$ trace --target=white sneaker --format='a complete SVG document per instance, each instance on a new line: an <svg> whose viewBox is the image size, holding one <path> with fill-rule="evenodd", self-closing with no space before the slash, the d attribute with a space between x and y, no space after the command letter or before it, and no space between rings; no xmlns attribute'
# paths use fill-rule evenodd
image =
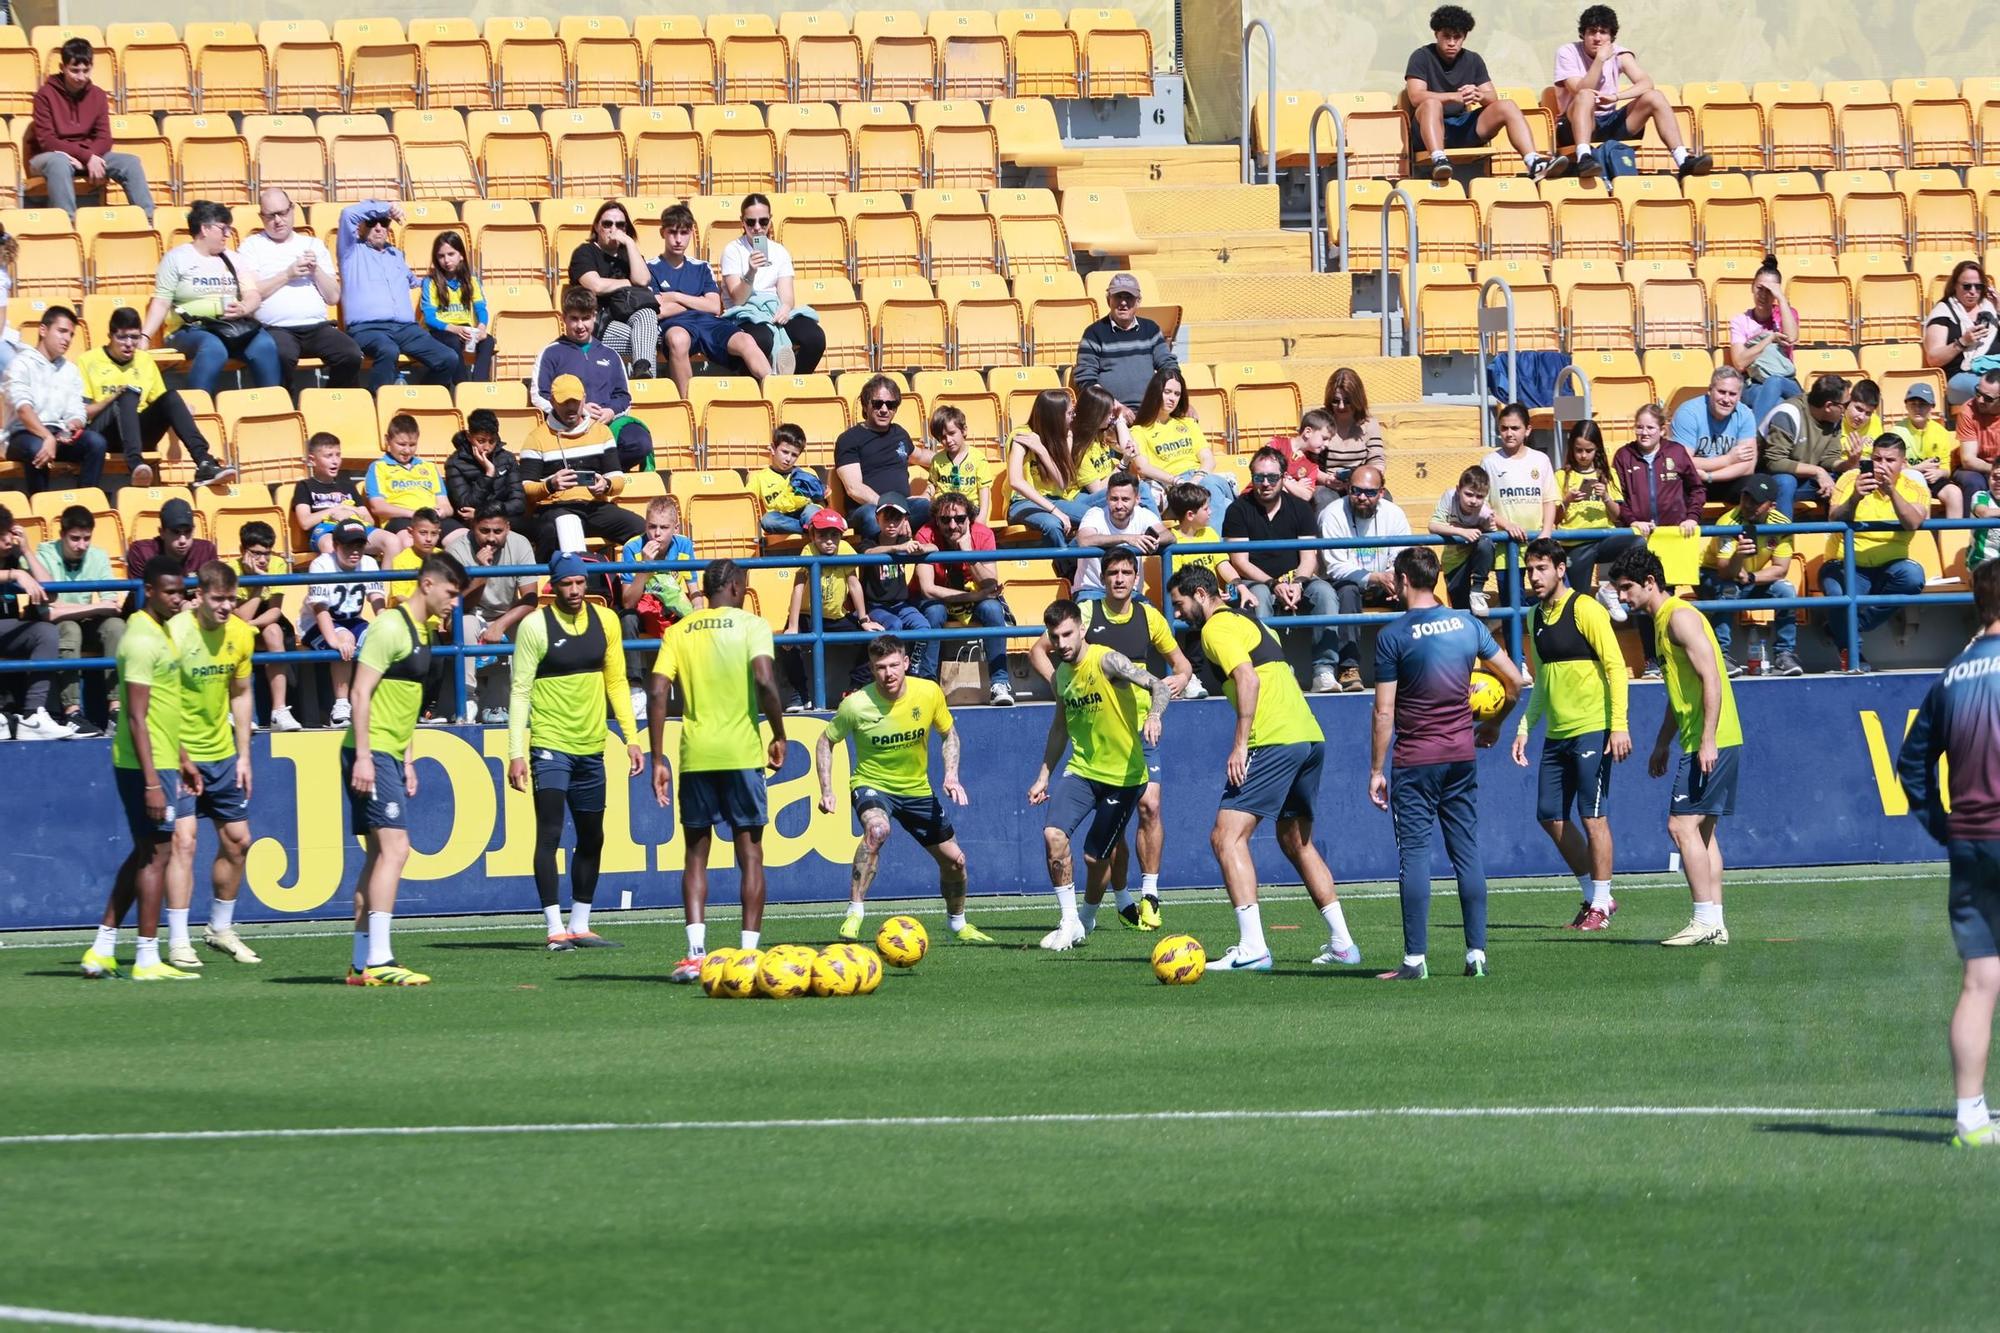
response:
<svg viewBox="0 0 2000 1333"><path fill-rule="evenodd" d="M261 957L248 947L233 928L219 931L205 927L203 933L203 944L210 948L228 955L238 963L255 964L261 961Z"/></svg>
<svg viewBox="0 0 2000 1333"><path fill-rule="evenodd" d="M329 725L335 727L345 727L351 720L351 706L349 701L343 699L332 703L328 718Z"/></svg>
<svg viewBox="0 0 2000 1333"><path fill-rule="evenodd" d="M1319 694L1339 692L1340 688L1336 673L1333 669L1322 667L1314 671L1311 678L1311 692Z"/></svg>
<svg viewBox="0 0 2000 1333"><path fill-rule="evenodd" d="M12 725L10 719L4 712L0 712L0 740L12 739Z"/></svg>
<svg viewBox="0 0 2000 1333"><path fill-rule="evenodd" d="M204 967L204 963L196 954L191 943L184 943L169 946L166 952L166 961L170 966L181 969L198 970Z"/></svg>
<svg viewBox="0 0 2000 1333"><path fill-rule="evenodd" d="M998 680L992 683L990 694L990 705L1003 707L1015 705L1015 698L1013 688L1009 680Z"/></svg>
<svg viewBox="0 0 2000 1333"><path fill-rule="evenodd" d="M1614 623L1625 623L1628 618L1627 610L1611 584L1606 583L1600 585L1597 592L1598 599L1605 607Z"/></svg>
<svg viewBox="0 0 2000 1333"><path fill-rule="evenodd" d="M1255 958L1246 958L1240 951L1240 946L1232 945L1218 958L1210 960L1206 967L1208 971L1238 972L1253 971L1269 972L1272 967L1272 957L1268 950Z"/></svg>
<svg viewBox="0 0 2000 1333"><path fill-rule="evenodd" d="M644 722L647 718L648 698L647 693L644 689L634 688L631 692L631 703L635 722Z"/></svg>
<svg viewBox="0 0 2000 1333"><path fill-rule="evenodd" d="M1474 591L1469 596L1469 610L1476 618L1486 618L1490 613L1490 601L1486 593L1482 591Z"/></svg>
<svg viewBox="0 0 2000 1333"><path fill-rule="evenodd" d="M1208 693L1198 676L1191 676L1180 697L1186 700L1200 699L1207 697Z"/></svg>
<svg viewBox="0 0 2000 1333"><path fill-rule="evenodd" d="M482 724L489 726L504 726L508 724L509 715L507 709L495 707L483 710L480 720Z"/></svg>
<svg viewBox="0 0 2000 1333"><path fill-rule="evenodd" d="M1337 947L1330 941L1312 961L1316 965L1358 965L1362 960L1362 955L1357 944L1351 942L1344 950Z"/></svg>
<svg viewBox="0 0 2000 1333"><path fill-rule="evenodd" d="M1038 944L1042 949L1054 951L1068 951L1084 943L1087 937L1087 933L1079 919L1071 919L1063 922L1054 930L1045 935Z"/></svg>
<svg viewBox="0 0 2000 1333"><path fill-rule="evenodd" d="M58 722L49 716L45 709L37 709L34 714L22 716L17 720L13 730L13 739L29 741L46 741L67 739L77 734L74 725Z"/></svg>

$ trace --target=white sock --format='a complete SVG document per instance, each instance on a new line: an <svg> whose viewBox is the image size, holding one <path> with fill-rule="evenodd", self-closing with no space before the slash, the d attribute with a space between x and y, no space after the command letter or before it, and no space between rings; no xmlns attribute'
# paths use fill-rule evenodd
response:
<svg viewBox="0 0 2000 1333"><path fill-rule="evenodd" d="M966 913L961 912L954 914L948 914L947 921L948 927L951 931L956 932L963 930L968 924Z"/></svg>
<svg viewBox="0 0 2000 1333"><path fill-rule="evenodd" d="M745 951L757 951L760 946L761 930L742 929L740 936L740 948Z"/></svg>
<svg viewBox="0 0 2000 1333"><path fill-rule="evenodd" d="M546 933L551 936L563 933L562 915L559 904L550 904L543 907Z"/></svg>
<svg viewBox="0 0 2000 1333"><path fill-rule="evenodd" d="M394 961L390 938L393 912L370 910L367 915L367 967L384 966Z"/></svg>
<svg viewBox="0 0 2000 1333"><path fill-rule="evenodd" d="M1684 147L1674 149L1672 155L1676 166L1683 164L1689 156L1688 150Z"/></svg>
<svg viewBox="0 0 2000 1333"><path fill-rule="evenodd" d="M846 910L846 918L852 920L857 920L863 917L865 909L864 903L859 901L850 901Z"/></svg>
<svg viewBox="0 0 2000 1333"><path fill-rule="evenodd" d="M686 926L688 946L688 957L700 957L705 955L705 922L699 923L690 922Z"/></svg>
<svg viewBox="0 0 2000 1333"><path fill-rule="evenodd" d="M1135 897L1129 889L1122 887L1116 890L1116 906L1121 910L1135 905L1136 901Z"/></svg>
<svg viewBox="0 0 2000 1333"><path fill-rule="evenodd" d="M1253 903L1235 908L1239 931L1238 953L1245 958L1252 959L1260 957L1270 952L1264 938L1259 904Z"/></svg>
<svg viewBox="0 0 2000 1333"><path fill-rule="evenodd" d="M1591 889L1592 881L1588 873L1580 873L1575 876L1584 905L1589 906L1592 902L1592 896Z"/></svg>
<svg viewBox="0 0 2000 1333"><path fill-rule="evenodd" d="M354 932L352 938L351 965L354 970L359 971L367 966L368 956L368 936L365 930Z"/></svg>
<svg viewBox="0 0 2000 1333"><path fill-rule="evenodd" d="M1449 162L1448 156L1444 151L1432 152L1431 158L1433 162Z"/></svg>
<svg viewBox="0 0 2000 1333"><path fill-rule="evenodd" d="M1086 931L1095 931L1100 904L1086 902L1078 906L1078 918Z"/></svg>
<svg viewBox="0 0 2000 1333"><path fill-rule="evenodd" d="M212 901L208 924L210 930L220 933L232 930L236 899L225 900L217 899Z"/></svg>
<svg viewBox="0 0 2000 1333"><path fill-rule="evenodd" d="M1588 144L1577 148L1576 158L1580 162L1594 157L1593 149Z"/></svg>
<svg viewBox="0 0 2000 1333"><path fill-rule="evenodd" d="M1970 1098L1958 1098L1957 1103L1957 1123L1960 1129L1966 1131L1974 1131L1989 1123L1991 1119L1985 1096L1981 1094Z"/></svg>
<svg viewBox="0 0 2000 1333"><path fill-rule="evenodd" d="M135 966L140 967L158 965L160 961L157 936L149 937L140 936L137 940L137 948Z"/></svg>
<svg viewBox="0 0 2000 1333"><path fill-rule="evenodd" d="M1611 880L1592 880L1589 885L1589 904L1600 910L1608 910L1612 902Z"/></svg>
<svg viewBox="0 0 2000 1333"><path fill-rule="evenodd" d="M1155 873L1142 873L1141 894L1146 897L1157 899L1159 895L1159 875Z"/></svg>
<svg viewBox="0 0 2000 1333"><path fill-rule="evenodd" d="M1402 961L1403 966L1413 968L1422 967L1427 959L1425 954L1404 954Z"/></svg>
<svg viewBox="0 0 2000 1333"><path fill-rule="evenodd" d="M569 929L572 934L584 934L589 932L589 922L593 904L573 901L570 913Z"/></svg>
<svg viewBox="0 0 2000 1333"><path fill-rule="evenodd" d="M1059 907L1062 922L1079 921L1074 884L1070 883L1053 887Z"/></svg>
<svg viewBox="0 0 2000 1333"><path fill-rule="evenodd" d="M188 926L190 909L186 908L178 909L165 909L165 914L169 930L169 939L170 947L181 947L190 945Z"/></svg>
<svg viewBox="0 0 2000 1333"><path fill-rule="evenodd" d="M1478 963L1483 964L1486 960L1486 952L1482 949L1467 949L1466 954L1466 961L1468 965Z"/></svg>
<svg viewBox="0 0 2000 1333"><path fill-rule="evenodd" d="M1336 901L1319 910L1328 927L1330 943L1337 949L1345 949L1353 944L1341 905Z"/></svg>
<svg viewBox="0 0 2000 1333"><path fill-rule="evenodd" d="M1695 902L1693 906L1693 920L1704 925L1719 926L1723 924L1723 915L1722 904L1711 902Z"/></svg>
<svg viewBox="0 0 2000 1333"><path fill-rule="evenodd" d="M117 927L109 927L99 926L92 951L108 957L115 957L118 944L119 931Z"/></svg>

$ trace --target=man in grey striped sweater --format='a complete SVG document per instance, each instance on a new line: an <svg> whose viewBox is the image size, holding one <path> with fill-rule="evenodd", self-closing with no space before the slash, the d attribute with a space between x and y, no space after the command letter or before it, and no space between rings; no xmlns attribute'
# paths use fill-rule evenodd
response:
<svg viewBox="0 0 2000 1333"><path fill-rule="evenodd" d="M1106 291L1111 314L1087 326L1079 344L1072 377L1074 385L1079 390L1091 384L1100 384L1126 407L1136 411L1154 372L1178 366L1172 348L1155 322L1137 316L1141 290L1135 277L1125 272L1112 278Z"/></svg>

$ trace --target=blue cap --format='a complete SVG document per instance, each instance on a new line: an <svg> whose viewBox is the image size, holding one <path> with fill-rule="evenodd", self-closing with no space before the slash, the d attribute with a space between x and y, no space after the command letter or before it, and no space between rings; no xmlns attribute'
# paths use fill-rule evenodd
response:
<svg viewBox="0 0 2000 1333"><path fill-rule="evenodd" d="M587 567L581 557L573 553L563 552L553 557L550 563L550 578L552 582L571 577L587 577Z"/></svg>
<svg viewBox="0 0 2000 1333"><path fill-rule="evenodd" d="M1921 401L1932 407L1936 407L1936 399L1934 389L1927 383L1918 381L1911 384L1905 394L1905 401Z"/></svg>

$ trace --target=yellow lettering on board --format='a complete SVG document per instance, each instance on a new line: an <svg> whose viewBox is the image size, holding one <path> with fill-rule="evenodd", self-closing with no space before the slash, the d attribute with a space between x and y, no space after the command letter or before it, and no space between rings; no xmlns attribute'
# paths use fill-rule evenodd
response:
<svg viewBox="0 0 2000 1333"><path fill-rule="evenodd" d="M1895 771L1895 756L1890 754L1881 717L1875 711L1860 711L1859 718L1883 812L1886 816L1899 817L1909 814L1909 803ZM1945 809L1949 809L1948 780L1948 760L1940 760L1937 780L1944 795ZM1901 735L1906 739L1917 715L1917 710L1908 710Z"/></svg>
<svg viewBox="0 0 2000 1333"><path fill-rule="evenodd" d="M492 773L479 752L452 732L439 728L418 728L412 754L417 761L431 760L444 769L442 778L433 767L417 767L418 789L428 807L447 809L449 834L443 846L429 853L413 846L403 874L406 881L444 880L457 876L473 866L490 842L497 813L497 800Z"/></svg>
<svg viewBox="0 0 2000 1333"><path fill-rule="evenodd" d="M836 809L829 815L817 810L818 779L809 766L796 775L768 785L767 802L770 820L763 841L766 867L790 866L812 853L839 864L849 863L860 838L852 831L851 802L848 791L848 754L843 744L835 749L834 782ZM679 872L685 865L685 841L679 822L679 771L675 771L674 834L669 841L655 845L655 865L661 873ZM787 737L794 748L803 748L809 756L827 725L824 719L796 718L787 719ZM803 801L808 812L808 824L802 834L788 836L777 831L780 813ZM732 843L725 835L711 841L710 867L731 868L734 864ZM677 754L679 722L668 721L663 742L667 755Z"/></svg>
<svg viewBox="0 0 2000 1333"><path fill-rule="evenodd" d="M271 758L291 762L294 774L293 810L295 823L289 842L275 835L254 839L245 864L247 886L260 902L276 911L298 913L312 911L331 900L340 888L348 840L344 835L346 794L342 788L340 754L344 733L336 731L271 732L269 739ZM291 868L291 846L298 850L298 877L288 885L284 881Z"/></svg>

